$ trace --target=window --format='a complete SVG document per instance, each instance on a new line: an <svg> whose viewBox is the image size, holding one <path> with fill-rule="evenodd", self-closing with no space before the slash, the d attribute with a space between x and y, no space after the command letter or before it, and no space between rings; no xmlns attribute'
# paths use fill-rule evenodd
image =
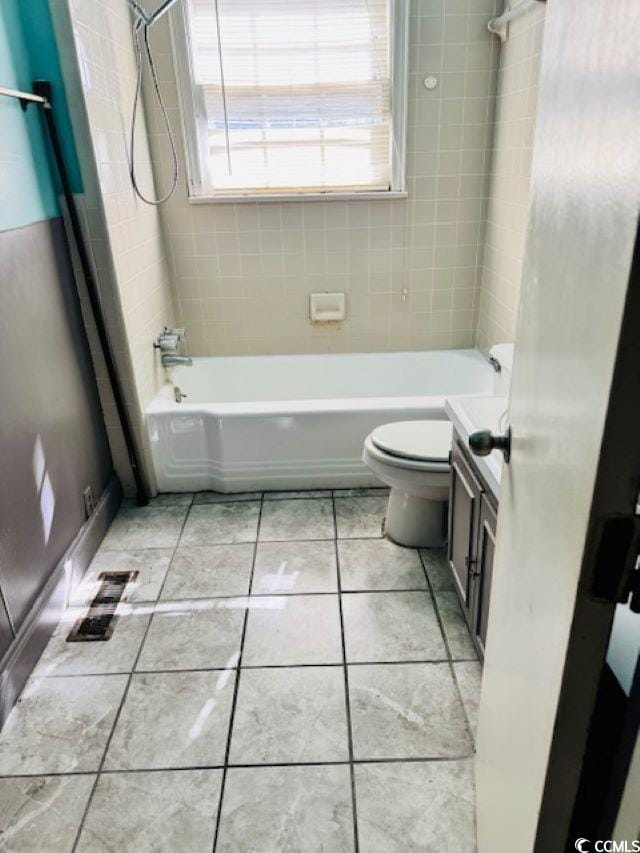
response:
<svg viewBox="0 0 640 853"><path fill-rule="evenodd" d="M174 43L189 164L190 196L223 198L358 193L387 194L404 190L404 148L406 0L253 0L185 0L183 20L174 23Z"/></svg>

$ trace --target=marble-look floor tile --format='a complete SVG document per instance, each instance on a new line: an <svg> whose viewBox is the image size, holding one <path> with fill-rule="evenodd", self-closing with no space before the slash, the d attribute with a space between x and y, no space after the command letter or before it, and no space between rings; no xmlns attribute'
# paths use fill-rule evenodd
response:
<svg viewBox="0 0 640 853"><path fill-rule="evenodd" d="M240 678L231 744L230 764L295 763L337 761L348 761L348 744L343 669L338 666L242 670Z"/></svg>
<svg viewBox="0 0 640 853"><path fill-rule="evenodd" d="M101 548L96 554L83 579L71 597L71 604L80 605L89 603L97 593L100 585L98 578L100 573L110 571L138 571L138 578L126 586L122 600L130 602L151 602L157 600L173 553L173 548L112 551L108 551Z"/></svg>
<svg viewBox="0 0 640 853"><path fill-rule="evenodd" d="M388 499L386 495L381 496L336 498L335 502L338 538L382 538L382 525L386 512Z"/></svg>
<svg viewBox="0 0 640 853"><path fill-rule="evenodd" d="M117 609L117 618L113 624L113 633L109 640L96 642L67 642L67 637L77 620L86 614L86 608L68 608L42 655L33 673L34 676L83 675L91 675L130 672L134 665L136 657L141 646L150 617L149 609L143 605L120 604Z"/></svg>
<svg viewBox="0 0 640 853"><path fill-rule="evenodd" d="M452 571L448 561L446 549L420 549L420 553L433 591L446 591L454 589L452 577Z"/></svg>
<svg viewBox="0 0 640 853"><path fill-rule="evenodd" d="M175 553L160 598L174 600L178 599L207 598L230 595L239 596L248 594L254 550L253 543L191 547L179 547Z"/></svg>
<svg viewBox="0 0 640 853"><path fill-rule="evenodd" d="M474 646L455 591L441 591L435 593L436 605L443 624L444 633L453 659L468 659L473 660L477 659L477 653Z"/></svg>
<svg viewBox="0 0 640 853"><path fill-rule="evenodd" d="M151 499L149 505L153 507L172 506L190 506L193 500L193 493L182 493L178 492L168 493L158 493L155 497Z"/></svg>
<svg viewBox="0 0 640 853"><path fill-rule="evenodd" d="M227 773L217 847L218 853L264 853L268 851L326 851L330 853L347 853L354 850L354 838L351 791L349 768L345 766L300 766L293 767L231 768Z"/></svg>
<svg viewBox="0 0 640 853"><path fill-rule="evenodd" d="M388 498L389 490L387 487L371 487L367 488L356 488L334 489L333 492L334 497L349 497L384 496Z"/></svg>
<svg viewBox="0 0 640 853"><path fill-rule="evenodd" d="M195 494L194 499L194 504L200 505L202 504L253 501L260 500L262 496L261 492L228 493L208 492L200 492Z"/></svg>
<svg viewBox="0 0 640 853"><path fill-rule="evenodd" d="M298 491L284 491L264 492L264 501L278 500L299 499L332 498L332 490L300 490Z"/></svg>
<svg viewBox="0 0 640 853"><path fill-rule="evenodd" d="M193 853L211 853L221 786L222 770L182 770L128 773L101 774L79 840L78 851L112 853L119 851L156 851L160 853L176 853L182 851Z"/></svg>
<svg viewBox="0 0 640 853"><path fill-rule="evenodd" d="M439 625L429 593L425 592L376 592L343 594L342 599L347 662L379 662L445 660L447 656Z"/></svg>
<svg viewBox="0 0 640 853"><path fill-rule="evenodd" d="M259 537L260 541L297 540L321 540L335 538L332 499L294 499L292 500L264 501Z"/></svg>
<svg viewBox="0 0 640 853"><path fill-rule="evenodd" d="M75 776L40 776L28 778L10 778L0 779L0 849L4 851L15 851L21 853L41 853L48 850L57 853L71 853L75 840L95 779L95 775L79 775Z"/></svg>
<svg viewBox="0 0 640 853"><path fill-rule="evenodd" d="M126 675L34 678L28 683L0 734L0 775L61 773L77 771L94 771L98 769L127 681Z"/></svg>
<svg viewBox="0 0 640 853"><path fill-rule="evenodd" d="M123 506L114 519L102 543L102 550L124 550L150 548L173 548L177 544L188 509L186 506L144 507L135 507Z"/></svg>
<svg viewBox="0 0 640 853"><path fill-rule="evenodd" d="M341 585L343 591L366 590L426 589L427 585L425 576L418 552L414 549L401 547L385 539L379 540L339 540L338 547L340 566Z"/></svg>
<svg viewBox="0 0 640 853"><path fill-rule="evenodd" d="M250 599L248 619L242 661L243 666L257 666L342 663L342 650L338 595L304 595L291 596L254 597Z"/></svg>
<svg viewBox="0 0 640 853"><path fill-rule="evenodd" d="M136 667L138 671L228 668L236 666L239 654L247 599L224 598L212 600L199 599L193 601L163 602L157 606Z"/></svg>
<svg viewBox="0 0 640 853"><path fill-rule="evenodd" d="M262 542L258 543L252 586L252 594L279 594L337 592L337 577L335 547L333 541L312 541L310 542Z"/></svg>
<svg viewBox="0 0 640 853"><path fill-rule="evenodd" d="M472 853L476 850L473 764L469 759L460 761L418 762L355 765L355 776L360 849L369 853L442 853L446 851Z"/></svg>
<svg viewBox="0 0 640 853"><path fill-rule="evenodd" d="M463 757L471 753L471 745L463 709L447 664L415 664L349 666L349 686L355 760L373 759Z"/></svg>
<svg viewBox="0 0 640 853"><path fill-rule="evenodd" d="M482 669L479 661L454 662L453 668L474 740L476 740L480 700Z"/></svg>
<svg viewBox="0 0 640 853"><path fill-rule="evenodd" d="M180 543L183 546L195 546L242 542L252 542L256 540L260 506L260 501L239 501L204 505L195 505L191 508Z"/></svg>
<svg viewBox="0 0 640 853"><path fill-rule="evenodd" d="M206 672L183 672L134 674L106 756L105 769L145 769L214 766L223 764L235 681L235 670Z"/></svg>

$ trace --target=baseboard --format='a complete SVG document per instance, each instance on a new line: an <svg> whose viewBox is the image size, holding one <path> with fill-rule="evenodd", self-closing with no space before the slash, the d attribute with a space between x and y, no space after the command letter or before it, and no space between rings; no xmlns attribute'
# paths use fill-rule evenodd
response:
<svg viewBox="0 0 640 853"><path fill-rule="evenodd" d="M86 571L120 505L122 498L122 488L115 474L107 485L92 515L84 524L56 566L45 586L32 607L11 646L0 662L0 729L5 722L68 604L75 585Z"/></svg>

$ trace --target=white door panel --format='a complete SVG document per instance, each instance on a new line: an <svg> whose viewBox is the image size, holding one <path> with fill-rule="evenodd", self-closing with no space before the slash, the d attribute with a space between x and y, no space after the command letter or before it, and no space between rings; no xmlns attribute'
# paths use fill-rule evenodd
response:
<svg viewBox="0 0 640 853"><path fill-rule="evenodd" d="M580 769L580 752L604 654L614 605L587 594L589 562L585 557L585 544L594 540L598 516L634 508L625 498L626 488L603 484L615 464L600 447L611 415L610 398L634 248L640 192L640 8L636 0L568 2L549 0L542 60L539 103L532 172L532 197L510 404L513 441L511 461L503 475L478 739L478 836L480 853L527 853L532 850L561 851ZM566 703L570 693L573 730L565 731ZM636 477L635 461L627 468L630 480Z"/></svg>

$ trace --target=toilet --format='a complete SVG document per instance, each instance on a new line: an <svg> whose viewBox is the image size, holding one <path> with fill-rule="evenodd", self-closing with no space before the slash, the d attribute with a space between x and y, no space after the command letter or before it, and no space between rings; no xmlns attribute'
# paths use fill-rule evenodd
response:
<svg viewBox="0 0 640 853"><path fill-rule="evenodd" d="M447 420L422 420L391 423L376 427L364 441L363 462L391 489L389 499L385 524L385 535L398 544L411 547L443 547L447 534L447 507L450 477L450 452L452 440L452 424Z"/></svg>
<svg viewBox="0 0 640 853"><path fill-rule="evenodd" d="M384 424L374 429L365 439L362 461L391 489L385 523L385 534L397 544L409 547L443 547L447 537L447 511L450 477L450 456L453 428L449 420L419 420ZM508 396L513 363L514 344L496 344L490 348L488 360L495 372L492 395Z"/></svg>

